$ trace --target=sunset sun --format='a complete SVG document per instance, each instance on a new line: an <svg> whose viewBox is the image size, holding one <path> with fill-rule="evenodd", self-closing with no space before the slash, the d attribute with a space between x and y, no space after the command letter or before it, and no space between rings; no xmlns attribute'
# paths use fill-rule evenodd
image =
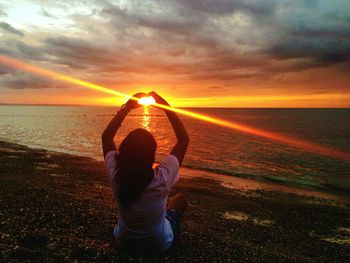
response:
<svg viewBox="0 0 350 263"><path fill-rule="evenodd" d="M146 106L154 105L156 103L153 97L151 96L147 96L149 97L144 97L140 98L137 102L138 102L138 104Z"/></svg>

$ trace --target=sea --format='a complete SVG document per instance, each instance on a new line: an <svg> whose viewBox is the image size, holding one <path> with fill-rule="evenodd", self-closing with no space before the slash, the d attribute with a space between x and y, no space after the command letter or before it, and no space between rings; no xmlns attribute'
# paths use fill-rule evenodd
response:
<svg viewBox="0 0 350 263"><path fill-rule="evenodd" d="M279 142L189 117L181 116L190 137L190 144L183 165L191 169L208 171L231 176L242 177L282 184L319 189L325 191L337 191L350 194L350 160L333 156L325 155L284 144ZM117 107L71 106L41 106L1 105L0 110L0 140L22 144L33 147L90 157L102 161L101 133L118 110ZM350 109L274 109L210 108L193 108L188 110L209 116L247 125L259 129L285 135L342 151L350 154ZM157 149L156 160L160 161L165 158L176 141L174 133L164 112L158 109L141 107L131 112L126 118L116 136L115 141L117 146L129 132L136 128L143 128L149 130L155 137L158 145Z"/></svg>

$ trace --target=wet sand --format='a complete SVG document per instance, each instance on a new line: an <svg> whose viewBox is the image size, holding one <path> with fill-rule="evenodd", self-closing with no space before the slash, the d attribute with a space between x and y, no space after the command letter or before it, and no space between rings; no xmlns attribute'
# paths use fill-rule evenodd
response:
<svg viewBox="0 0 350 263"><path fill-rule="evenodd" d="M218 178L211 179L210 175L200 171L181 170L181 177L172 194L180 192L187 194L190 200L188 209L183 219L181 236L166 254L159 256L133 255L115 245L112 234L117 212L111 191L106 180L104 164L93 159L32 148L0 141L0 262L6 262L27 260L32 261L94 261L143 262L147 261L166 262L327 262L350 262L350 205L343 193L340 199L336 193L327 194L305 189L292 188L277 185L233 178L228 181Z"/></svg>

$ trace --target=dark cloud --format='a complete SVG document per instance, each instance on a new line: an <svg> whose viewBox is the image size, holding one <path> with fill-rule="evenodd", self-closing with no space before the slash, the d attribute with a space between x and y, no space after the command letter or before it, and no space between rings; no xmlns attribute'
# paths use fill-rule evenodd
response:
<svg viewBox="0 0 350 263"><path fill-rule="evenodd" d="M41 10L41 14L46 17L50 18L57 19L58 17L52 14L48 11L46 9L42 8Z"/></svg>
<svg viewBox="0 0 350 263"><path fill-rule="evenodd" d="M15 34L20 36L24 36L24 33L21 31L15 28L9 24L5 22L0 22L0 28L10 33Z"/></svg>
<svg viewBox="0 0 350 263"><path fill-rule="evenodd" d="M45 58L45 54L43 53L42 46L36 46L28 44L21 40L15 39L10 39L6 40L6 39L3 41L4 45L0 47L0 52L3 54L9 55L9 56L21 59L36 60L44 60Z"/></svg>
<svg viewBox="0 0 350 263"><path fill-rule="evenodd" d="M58 82L53 80L40 77L31 75L29 74L17 73L15 78L9 78L2 79L1 84L1 86L13 89L37 89L58 88L63 88L68 86Z"/></svg>
<svg viewBox="0 0 350 263"><path fill-rule="evenodd" d="M13 74L15 71L13 68L5 66L6 65L1 65L0 63L0 75L4 75Z"/></svg>
<svg viewBox="0 0 350 263"><path fill-rule="evenodd" d="M103 9L102 12L110 17L112 27L118 32L125 34L130 34L127 29L143 28L147 28L152 29L159 34L165 33L172 34L189 35L194 33L199 30L203 25L203 21L199 21L196 17L191 16L186 13L177 13L176 8L172 14L151 12L138 12L134 10L122 9L117 6L110 6Z"/></svg>
<svg viewBox="0 0 350 263"><path fill-rule="evenodd" d="M349 26L350 20L350 2L346 1L338 0L328 4L323 1L317 0L304 0L300 4L290 2L286 7L285 11L273 18L277 37L266 46L267 47L260 52L269 55L274 59L281 60L288 60L299 59L298 63L293 63L286 67L280 67L281 72L292 72L301 71L314 68L330 66L345 63L350 64L350 30ZM299 62L304 60L304 63ZM275 68L272 70L279 70Z"/></svg>
<svg viewBox="0 0 350 263"><path fill-rule="evenodd" d="M35 62L43 62L77 74L100 80L105 79L104 83L125 83L134 81L171 79L172 82L207 81L210 90L219 90L235 81L247 81L271 77L279 74L301 72L311 69L350 63L350 8L349 1L336 0L330 4L320 0L291 0L285 1L269 0L265 1L251 0L206 0L144 1L132 0L124 2L97 1L49 1L50 5L45 6L46 1L35 0L43 6L40 15L51 18L61 18L63 12L72 12L66 18L72 21L66 34L59 30L48 33L26 34L30 41L21 41L13 35L24 36L22 32L3 22L0 27L9 32L0 45L0 52L5 54ZM23 77L19 83L8 82L10 87L29 87L34 83ZM80 5L89 10L86 15L81 13ZM24 84L26 80L31 83L28 86ZM36 87L47 87L46 83ZM61 10L55 14L55 7Z"/></svg>
<svg viewBox="0 0 350 263"><path fill-rule="evenodd" d="M142 53L141 54L134 50L123 45L112 45L104 43L98 44L91 42L82 40L78 38L58 37L52 38L52 37L45 40L45 46L43 50L50 58L51 62L61 65L66 65L72 68L97 73L126 73L131 74L136 73L140 74L145 73L150 73L162 70L162 72L168 71L173 72L174 68L170 64L166 66L166 62L158 61L155 57L154 59L150 58L145 59Z"/></svg>
<svg viewBox="0 0 350 263"><path fill-rule="evenodd" d="M45 50L46 54L50 55L53 61L58 64L67 65L73 68L78 69L90 70L94 72L107 72L142 73L149 73L158 71L175 73L176 69L176 65L167 64L166 62L150 58L145 59L142 54L137 54L137 50L133 50L122 45L118 46L119 45L112 46L100 44L100 45L82 40L77 38L58 37L56 38L49 38L44 42L46 43Z"/></svg>
<svg viewBox="0 0 350 263"><path fill-rule="evenodd" d="M350 28L338 28L334 29L320 28L312 29L314 28L304 28L291 33L292 36L297 37L318 38L332 39L341 40L350 40Z"/></svg>
<svg viewBox="0 0 350 263"><path fill-rule="evenodd" d="M319 61L327 64L339 63L348 62L350 61L350 52L348 51L342 51L340 52L330 52L322 55L319 59Z"/></svg>
<svg viewBox="0 0 350 263"><path fill-rule="evenodd" d="M350 40L339 39L331 38L310 38L294 37L289 39L270 48L267 53L271 54L274 58L280 59L301 58L310 58L314 60L315 64L309 66L316 66L317 63L325 64L329 64L346 62L350 62Z"/></svg>
<svg viewBox="0 0 350 263"><path fill-rule="evenodd" d="M196 10L210 14L214 14L221 15L230 14L237 11L244 11L256 15L268 15L272 14L275 8L274 2L270 1L266 1L228 0L194 0L190 1L184 0L176 0L180 3L190 9Z"/></svg>
<svg viewBox="0 0 350 263"><path fill-rule="evenodd" d="M247 56L238 55L234 48L228 47L224 47L220 40L220 31L217 36L214 28L210 28L210 23L203 18L200 14L193 15L193 10L179 11L176 7L172 7L174 11L173 15L155 13L149 12L141 14L135 11L124 10L118 7L110 7L103 10L104 13L110 16L111 25L119 39L125 39L125 43L129 43L128 41L133 40L128 48L130 57L127 61L131 65L134 63L139 64L141 61L137 58L137 53L142 51L142 55L152 54L148 56L147 61L142 61L145 68L154 72L158 70L163 73L174 74L185 74L189 79L198 78L208 73L208 78L212 78L215 72L231 70L233 68L248 66L253 65L252 61L247 60ZM219 77L217 78L233 79L237 77L241 78L243 74L234 74L230 77L230 73L225 72L225 77ZM150 35L146 35L142 34L144 28L152 30ZM142 50L137 50L137 43L143 44ZM192 62L184 62L182 58L187 58ZM136 66L135 71L141 72ZM171 57L178 57L178 61ZM248 76L244 73L244 77Z"/></svg>
<svg viewBox="0 0 350 263"><path fill-rule="evenodd" d="M115 59L116 54L111 55L109 51L95 43L82 40L78 38L69 38L59 36L61 37L51 37L44 40L45 46L42 50L51 57L52 62L54 62L58 64L67 65L75 69L86 69L92 66L96 66L100 64L108 64Z"/></svg>

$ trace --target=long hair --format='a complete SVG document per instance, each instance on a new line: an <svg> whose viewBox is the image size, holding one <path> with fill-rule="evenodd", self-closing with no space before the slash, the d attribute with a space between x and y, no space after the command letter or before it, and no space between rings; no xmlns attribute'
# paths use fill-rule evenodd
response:
<svg viewBox="0 0 350 263"><path fill-rule="evenodd" d="M146 130L139 128L129 133L122 142L119 148L119 169L116 176L117 190L117 197L119 202L123 208L127 208L135 201L139 198L145 188L147 187L154 177L154 173L152 167L157 145L155 140L152 134Z"/></svg>

